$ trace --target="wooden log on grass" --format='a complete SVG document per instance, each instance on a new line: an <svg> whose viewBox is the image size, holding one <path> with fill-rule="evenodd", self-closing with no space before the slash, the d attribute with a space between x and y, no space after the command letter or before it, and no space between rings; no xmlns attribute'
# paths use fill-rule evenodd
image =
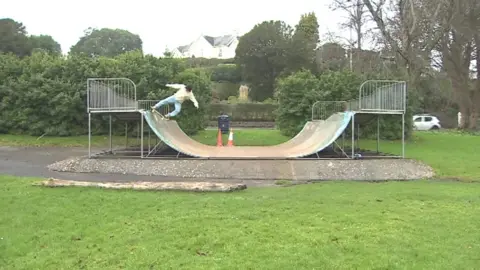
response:
<svg viewBox="0 0 480 270"><path fill-rule="evenodd" d="M37 186L50 187L70 187L74 186L79 187L95 187L111 189L122 189L145 190L152 190L156 191L160 190L179 191L211 192L229 192L243 190L247 188L246 184L230 183L202 182L97 182L79 181L65 180L50 178L47 180L33 184Z"/></svg>

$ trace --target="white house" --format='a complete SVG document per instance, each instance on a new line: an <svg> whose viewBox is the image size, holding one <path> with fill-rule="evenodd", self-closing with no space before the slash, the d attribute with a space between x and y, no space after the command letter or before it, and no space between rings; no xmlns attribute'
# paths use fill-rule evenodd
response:
<svg viewBox="0 0 480 270"><path fill-rule="evenodd" d="M226 59L235 57L235 51L238 44L239 40L238 36L234 35L227 35L215 37L205 35L201 35L194 41L188 45L180 46L172 50L171 53L176 57L192 57L213 58Z"/></svg>

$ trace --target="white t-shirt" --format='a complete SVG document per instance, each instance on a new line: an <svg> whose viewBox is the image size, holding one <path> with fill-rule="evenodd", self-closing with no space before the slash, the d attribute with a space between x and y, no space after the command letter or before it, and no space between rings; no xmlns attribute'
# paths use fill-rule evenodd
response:
<svg viewBox="0 0 480 270"><path fill-rule="evenodd" d="M165 86L171 87L177 89L179 89L174 95L177 101L181 103L186 100L191 100L194 104L194 106L198 108L198 103L192 91L188 92L183 84L168 84Z"/></svg>

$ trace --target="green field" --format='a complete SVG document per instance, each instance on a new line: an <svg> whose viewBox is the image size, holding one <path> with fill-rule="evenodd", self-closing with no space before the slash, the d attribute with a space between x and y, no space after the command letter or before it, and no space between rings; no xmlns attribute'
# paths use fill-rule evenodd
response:
<svg viewBox="0 0 480 270"><path fill-rule="evenodd" d="M245 191L230 193L147 192L90 188L43 188L30 185L37 179L0 176L0 269L334 269L475 269L480 263L480 196L480 155L476 149L480 137L455 133L417 132L406 148L407 156L424 161L434 167L440 178L479 182L468 183L455 181L421 181L372 183L350 182L325 182L300 186L249 188ZM35 138L20 136L0 136L1 145L85 146L86 137L64 138ZM276 131L262 130L237 130L235 134L235 145L263 145L280 143L288 139ZM204 131L193 137L198 141L209 144L216 144L216 131ZM380 150L396 153L400 151L400 143L381 141ZM376 142L364 140L359 143L362 148L376 148ZM93 142L105 145L108 140L98 137Z"/></svg>
<svg viewBox="0 0 480 270"><path fill-rule="evenodd" d="M45 188L31 186L33 179L0 177L1 212L0 217L0 269L334 269L473 269L478 267L480 259L480 196L480 183L418 181L414 182L361 183L355 182L329 182L289 187L263 188L252 188L236 193L209 194L201 193L120 191L91 188Z"/></svg>

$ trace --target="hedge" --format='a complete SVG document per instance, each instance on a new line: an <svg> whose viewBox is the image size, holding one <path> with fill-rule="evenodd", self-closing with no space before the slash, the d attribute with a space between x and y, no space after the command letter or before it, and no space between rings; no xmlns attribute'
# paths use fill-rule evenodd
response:
<svg viewBox="0 0 480 270"><path fill-rule="evenodd" d="M213 99L223 101L221 100L226 100L231 96L238 96L239 92L240 84L236 83L228 82L212 82L212 89Z"/></svg>
<svg viewBox="0 0 480 270"><path fill-rule="evenodd" d="M109 78L126 77L135 82L137 87L137 100L144 99L160 99L172 94L176 91L166 87L167 83L179 83L192 84L195 88L195 94L200 104L200 110L195 109L190 102L184 102L181 113L177 119L181 127L189 134L193 134L207 126L205 118L211 100L210 81L208 76L204 73L187 69L183 60L171 58L157 58L150 55L145 56L140 52L131 52L120 55L114 58L101 57L93 58L83 55L75 55L66 57L50 55L44 52L36 52L29 56L21 59L13 55L0 54L0 132L5 133L25 134L34 135L68 136L86 134L88 128L86 108L86 84L87 78ZM95 134L108 133L107 115L93 115L92 127ZM114 119L114 133L124 133L123 125Z"/></svg>
<svg viewBox="0 0 480 270"><path fill-rule="evenodd" d="M279 106L275 104L247 103L227 104L215 103L210 105L209 114L209 120L216 120L218 116L222 114L226 114L230 116L231 121L275 121L275 112Z"/></svg>

